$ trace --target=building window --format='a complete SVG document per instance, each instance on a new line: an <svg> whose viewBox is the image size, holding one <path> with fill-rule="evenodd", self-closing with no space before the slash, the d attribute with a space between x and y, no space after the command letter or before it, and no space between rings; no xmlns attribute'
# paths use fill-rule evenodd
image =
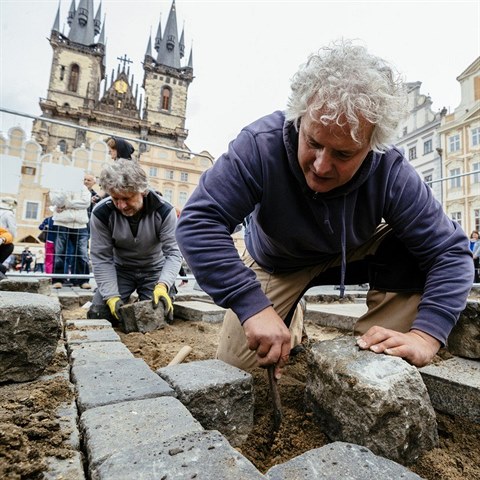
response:
<svg viewBox="0 0 480 480"><path fill-rule="evenodd" d="M63 154L67 153L67 144L65 140L61 140L58 142L58 146L61 152L65 153Z"/></svg>
<svg viewBox="0 0 480 480"><path fill-rule="evenodd" d="M471 130L471 136L472 146L479 146L480 144L480 127L476 127Z"/></svg>
<svg viewBox="0 0 480 480"><path fill-rule="evenodd" d="M35 175L36 169L34 167L24 166L22 168L22 174L29 175Z"/></svg>
<svg viewBox="0 0 480 480"><path fill-rule="evenodd" d="M65 72L65 66L61 66L60 69L60 80L62 81L64 80Z"/></svg>
<svg viewBox="0 0 480 480"><path fill-rule="evenodd" d="M424 155L432 152L433 150L433 146L432 141L431 139L424 142Z"/></svg>
<svg viewBox="0 0 480 480"><path fill-rule="evenodd" d="M409 160L412 160L417 158L416 147L411 147L409 150Z"/></svg>
<svg viewBox="0 0 480 480"><path fill-rule="evenodd" d="M25 206L24 219L29 220L38 220L39 207L39 203L38 202L34 202L26 201Z"/></svg>
<svg viewBox="0 0 480 480"><path fill-rule="evenodd" d="M449 140L449 151L451 152L455 152L460 150L460 136L459 134L455 134L455 135L450 136L448 140Z"/></svg>
<svg viewBox="0 0 480 480"><path fill-rule="evenodd" d="M172 189L164 189L163 195L166 200L170 203L172 203L173 196L173 192Z"/></svg>
<svg viewBox="0 0 480 480"><path fill-rule="evenodd" d="M450 179L450 188L460 188L461 186L461 178L457 176L460 175L460 168L450 169L450 177L456 177Z"/></svg>
<svg viewBox="0 0 480 480"><path fill-rule="evenodd" d="M433 179L433 175L432 174L428 174L424 176L424 181L431 189L432 185L431 184Z"/></svg>
<svg viewBox="0 0 480 480"><path fill-rule="evenodd" d="M179 206L182 208L185 204L187 200L187 192L182 191L180 192L179 193Z"/></svg>
<svg viewBox="0 0 480 480"><path fill-rule="evenodd" d="M165 170L165 179L169 180L173 180L174 178L174 171L172 170Z"/></svg>
<svg viewBox="0 0 480 480"><path fill-rule="evenodd" d="M480 162L477 162L472 164L472 172L476 172L472 174L472 183L480 183Z"/></svg>
<svg viewBox="0 0 480 480"><path fill-rule="evenodd" d="M161 95L161 109L166 110L170 110L171 106L171 89L168 87L163 87Z"/></svg>
<svg viewBox="0 0 480 480"><path fill-rule="evenodd" d="M149 175L152 177L156 177L158 173L158 171L157 167L150 167L149 171Z"/></svg>
<svg viewBox="0 0 480 480"><path fill-rule="evenodd" d="M452 220L456 221L461 227L462 224L462 216L461 212L452 212L451 216Z"/></svg>
<svg viewBox="0 0 480 480"><path fill-rule="evenodd" d="M180 177L180 181L184 182L188 182L188 173L184 172L181 172Z"/></svg>
<svg viewBox="0 0 480 480"><path fill-rule="evenodd" d="M72 92L77 92L78 88L79 76L80 69L78 65L76 64L72 64L70 70L69 82L68 86L68 90Z"/></svg>
<svg viewBox="0 0 480 480"><path fill-rule="evenodd" d="M473 214L474 220L474 228L475 230L480 231L480 209L474 209L474 216Z"/></svg>

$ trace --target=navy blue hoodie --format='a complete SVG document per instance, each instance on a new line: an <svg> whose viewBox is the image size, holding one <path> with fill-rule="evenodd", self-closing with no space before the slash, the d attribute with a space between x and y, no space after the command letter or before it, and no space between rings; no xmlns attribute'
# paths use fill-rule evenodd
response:
<svg viewBox="0 0 480 480"><path fill-rule="evenodd" d="M230 235L238 224L251 213L245 240L248 252L265 271L280 273L316 265L366 243L383 219L418 260L420 268L427 273L425 289L413 327L432 335L444 344L460 313L464 309L473 278L472 263L466 235L458 225L446 216L430 190L396 147L382 153L370 152L353 178L344 185L326 193L315 193L309 189L297 159L298 133L291 122L286 122L283 112L276 112L245 127L211 169L205 172L182 212L177 229L177 241L200 286L221 306L233 309L242 323L271 304L261 289L255 275L240 259Z"/></svg>

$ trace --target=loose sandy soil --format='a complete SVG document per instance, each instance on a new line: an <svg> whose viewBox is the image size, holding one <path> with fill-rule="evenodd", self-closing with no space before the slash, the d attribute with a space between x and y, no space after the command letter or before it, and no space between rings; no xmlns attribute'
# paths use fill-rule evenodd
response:
<svg viewBox="0 0 480 480"><path fill-rule="evenodd" d="M47 380L18 384L0 385L0 479L33 479L42 478L41 472L46 469L46 460L48 456L68 457L73 453L67 442L67 432L61 431L56 414L59 405L73 397L68 383L61 376ZM320 447L329 441L309 413L304 410L303 401L306 373L305 352L292 358L279 383L283 414L283 421L280 430L275 433L273 427L271 405L266 372L259 369L253 373L255 396L255 426L247 441L239 450L263 472L275 464L283 462L313 448ZM424 478L430 480L474 480L480 478L480 426L459 418L455 418L437 413L440 442L438 447L423 455L411 469ZM132 333L128 334L119 333L122 340L137 358L143 358L153 370L167 365L183 345L190 345L194 349L185 362L214 358L220 325L186 322L177 319L173 325L168 325L165 329L147 334ZM310 341L334 337L339 332L307 324ZM58 355L47 373L51 374L62 368L67 362L62 355ZM85 310L63 312L66 319L85 318Z"/></svg>

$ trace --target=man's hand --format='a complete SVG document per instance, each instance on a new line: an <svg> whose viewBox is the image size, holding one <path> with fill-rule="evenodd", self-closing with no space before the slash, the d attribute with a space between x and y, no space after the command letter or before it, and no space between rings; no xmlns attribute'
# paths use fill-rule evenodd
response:
<svg viewBox="0 0 480 480"><path fill-rule="evenodd" d="M162 283L158 283L155 287L153 291L153 296L152 300L153 308L157 308L160 300L163 303L166 316L168 322L173 322L173 307L172 302L168 294L166 285Z"/></svg>
<svg viewBox="0 0 480 480"><path fill-rule="evenodd" d="M119 315L119 310L124 304L122 300L121 300L119 296L108 298L106 302L109 308L112 315L118 320L120 320Z"/></svg>
<svg viewBox="0 0 480 480"><path fill-rule="evenodd" d="M403 333L377 326L373 326L357 340L357 345L362 349L369 349L376 353L383 353L394 356L402 357L410 363L417 367L422 367L428 364L433 358L438 351L441 345L438 340L422 331L416 330L412 330L407 333Z"/></svg>
<svg viewBox="0 0 480 480"><path fill-rule="evenodd" d="M266 367L275 363L275 375L277 379L281 377L281 370L285 365L288 360L291 346L291 336L289 331L284 322L271 306L267 308L246 320L243 325L244 331L247 338L248 348L256 352L256 358L260 367Z"/></svg>

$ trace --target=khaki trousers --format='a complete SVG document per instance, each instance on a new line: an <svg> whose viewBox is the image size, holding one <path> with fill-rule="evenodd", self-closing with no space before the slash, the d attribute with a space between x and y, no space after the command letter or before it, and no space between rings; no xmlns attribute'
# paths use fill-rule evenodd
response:
<svg viewBox="0 0 480 480"><path fill-rule="evenodd" d="M281 318L285 319L295 302L297 302L307 286L320 274L330 268L341 264L341 256L320 264L294 272L270 274L262 269L246 251L242 257L245 265L254 271L263 291L273 304L275 310ZM408 332L415 318L422 294L404 292L400 293L371 290L367 293L367 303L368 311L355 323L354 334L363 334L371 327L376 325L402 332ZM246 336L238 318L232 310L228 310L225 315L220 335L216 358L241 369L248 370L257 366L255 352L248 349ZM380 225L370 241L358 248L347 252L347 263L363 259L368 255L372 255L391 230L388 225ZM298 304L289 327L292 347L301 343L303 326L303 314L301 308Z"/></svg>

